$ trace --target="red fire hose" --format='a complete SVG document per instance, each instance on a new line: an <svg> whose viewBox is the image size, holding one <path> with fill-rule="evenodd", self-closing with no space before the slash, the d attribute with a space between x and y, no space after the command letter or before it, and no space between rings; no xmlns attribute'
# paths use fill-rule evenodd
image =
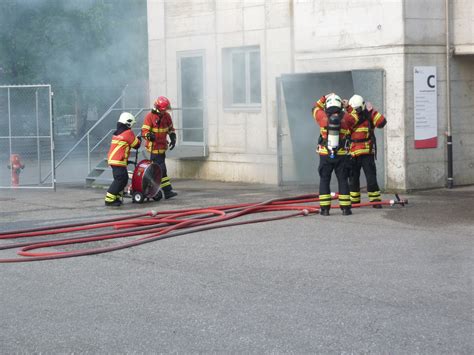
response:
<svg viewBox="0 0 474 355"><path fill-rule="evenodd" d="M9 263L48 260L98 254L118 250L172 237L218 228L283 219L298 216L305 216L319 213L319 206L313 204L319 201L319 195L314 194L285 198L274 199L255 204L246 203L242 204L218 206L200 209L186 209L143 213L124 217L118 217L95 221L20 230L0 233L0 239L11 239L43 237L62 234L77 235L68 238L37 241L29 240L16 243L8 243L0 245L0 250L19 248L17 254L24 258L10 258L0 259L0 263ZM136 237L136 239L123 242L111 246L67 251L47 251L40 252L36 250L62 246L95 242L111 239L125 238ZM267 212L281 212L292 211L286 214L249 220L232 222L227 221L246 215ZM386 200L379 202L352 204L354 208L370 206L375 204L392 206L396 204L405 205L408 201L402 200L396 195L397 200ZM96 232L84 235L84 231L96 230ZM338 198L336 193L332 199Z"/></svg>

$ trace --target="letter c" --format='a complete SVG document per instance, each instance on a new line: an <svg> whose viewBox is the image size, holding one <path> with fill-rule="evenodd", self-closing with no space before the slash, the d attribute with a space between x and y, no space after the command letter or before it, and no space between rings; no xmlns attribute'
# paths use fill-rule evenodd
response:
<svg viewBox="0 0 474 355"><path fill-rule="evenodd" d="M435 84L433 83L431 83L431 80L436 78L435 77L434 75L433 75L431 75L427 77L427 85L431 88L435 88Z"/></svg>

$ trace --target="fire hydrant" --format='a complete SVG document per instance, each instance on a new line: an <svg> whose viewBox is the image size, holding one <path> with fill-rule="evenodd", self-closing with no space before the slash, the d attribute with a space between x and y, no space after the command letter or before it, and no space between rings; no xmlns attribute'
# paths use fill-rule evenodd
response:
<svg viewBox="0 0 474 355"><path fill-rule="evenodd" d="M25 167L25 165L21 163L20 156L17 154L12 154L10 158L10 163L7 167L12 170L11 175L11 185L14 186L19 186L19 177L20 173Z"/></svg>

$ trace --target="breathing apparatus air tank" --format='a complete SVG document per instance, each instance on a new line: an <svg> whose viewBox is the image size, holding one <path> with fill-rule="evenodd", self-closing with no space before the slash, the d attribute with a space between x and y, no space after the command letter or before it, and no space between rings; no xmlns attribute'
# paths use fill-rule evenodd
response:
<svg viewBox="0 0 474 355"><path fill-rule="evenodd" d="M335 154L339 147L339 136L341 125L341 119L339 114L335 113L330 115L328 119L327 134L327 148L329 152L331 158L334 158Z"/></svg>

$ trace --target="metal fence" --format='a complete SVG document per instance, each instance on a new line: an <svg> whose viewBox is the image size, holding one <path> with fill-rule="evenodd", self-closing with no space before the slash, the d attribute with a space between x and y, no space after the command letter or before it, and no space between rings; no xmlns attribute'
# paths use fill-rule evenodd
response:
<svg viewBox="0 0 474 355"><path fill-rule="evenodd" d="M138 123L134 130L139 135L144 116L151 110L143 102L143 93L135 88L126 87L107 106L95 104L97 118L93 119L77 108L80 102L74 100L77 95L67 95L72 90L62 87L55 88L54 97L50 85L16 85L14 86L0 86L0 188L55 188L57 183L88 183L92 174L101 169L110 145L110 140L120 114L124 111L128 111L135 115ZM179 138L177 148L168 154L170 158L190 158L207 156L206 142L191 144L182 140L187 130L203 130L203 128L177 128ZM104 95L103 102L112 95ZM84 107L93 105L82 103ZM174 107L179 112L184 109ZM141 156L146 157L142 150ZM103 175L107 181L107 174ZM175 123L179 125L179 119Z"/></svg>
<svg viewBox="0 0 474 355"><path fill-rule="evenodd" d="M17 85L15 86L0 86L0 188L54 188L55 184L54 164L52 106L52 94L50 85Z"/></svg>

